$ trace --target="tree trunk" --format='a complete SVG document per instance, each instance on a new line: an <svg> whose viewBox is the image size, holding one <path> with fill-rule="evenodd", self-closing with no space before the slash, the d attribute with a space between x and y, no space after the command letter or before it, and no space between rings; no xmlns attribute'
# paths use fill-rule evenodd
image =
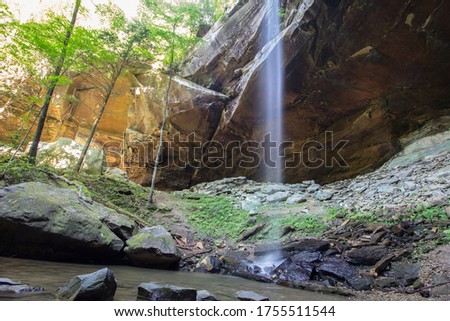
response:
<svg viewBox="0 0 450 321"><path fill-rule="evenodd" d="M37 154L38 145L40 141L44 126L52 96L57 83L62 71L67 52L67 49L71 35L75 25L79 8L81 4L81 0L75 0L75 6L72 15L71 23L68 27L63 43L63 47L60 56L59 56L55 70L51 77L51 81L46 93L43 105L41 109L39 120L29 153L30 163L35 163L35 159Z"/></svg>
<svg viewBox="0 0 450 321"><path fill-rule="evenodd" d="M169 94L172 80L173 76L173 71L174 49L174 43L172 43L170 63L169 66L169 80L166 88L162 122L160 131L159 144L157 151L152 177L151 185L147 203L147 207L151 207L154 202L153 198L156 181L156 177L157 173L158 165L161 156L163 143L163 135L167 117L167 112L169 100ZM173 29L175 30L175 26Z"/></svg>
<svg viewBox="0 0 450 321"><path fill-rule="evenodd" d="M96 119L94 123L84 147L75 167L75 172L78 173L80 172L86 155L99 123L105 110L108 101L111 95L117 80L121 74L126 65L135 40L131 40L125 52L122 57L122 60L118 68L113 74L110 83L103 99L101 107Z"/></svg>
<svg viewBox="0 0 450 321"><path fill-rule="evenodd" d="M99 113L95 121L85 144L83 148L80 156L75 167L75 173L79 173L83 164L85 158L91 142L93 138L99 123L104 112L108 101L112 92L115 82L114 80L114 83L109 87L103 100L102 103Z"/></svg>

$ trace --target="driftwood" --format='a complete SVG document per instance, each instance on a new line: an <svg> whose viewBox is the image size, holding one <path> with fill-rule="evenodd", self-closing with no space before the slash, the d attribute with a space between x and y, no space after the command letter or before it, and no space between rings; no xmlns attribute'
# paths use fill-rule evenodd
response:
<svg viewBox="0 0 450 321"><path fill-rule="evenodd" d="M75 186L77 188L78 192L78 197L83 201L87 203L92 204L93 202L94 201L90 198L84 195L83 190L83 186L80 184L76 182L72 181L68 179L63 176L56 175L56 174L49 171L42 171L46 174L56 179L64 182L71 186Z"/></svg>
<svg viewBox="0 0 450 321"><path fill-rule="evenodd" d="M266 225L267 224L261 224L256 226L248 232L243 235L238 241L239 242L244 241L251 237L255 235L263 229Z"/></svg>
<svg viewBox="0 0 450 321"><path fill-rule="evenodd" d="M295 231L296 230L295 226L286 226L285 228L284 226L282 233L281 237L282 237L290 233Z"/></svg>
<svg viewBox="0 0 450 321"><path fill-rule="evenodd" d="M381 259L370 269L369 274L373 276L377 276L382 272L389 266L391 262L399 257L403 256L403 255L409 251L406 250L401 250L403 251L396 252L384 257Z"/></svg>
<svg viewBox="0 0 450 321"><path fill-rule="evenodd" d="M387 268L392 261L393 259L397 257L397 255L393 254L391 254L379 260L370 270L370 275L375 276L377 276Z"/></svg>
<svg viewBox="0 0 450 321"><path fill-rule="evenodd" d="M444 282L432 285L422 287L412 291L406 291L407 294L412 294L426 290L441 286L445 285L450 284L450 281L445 281L447 282Z"/></svg>

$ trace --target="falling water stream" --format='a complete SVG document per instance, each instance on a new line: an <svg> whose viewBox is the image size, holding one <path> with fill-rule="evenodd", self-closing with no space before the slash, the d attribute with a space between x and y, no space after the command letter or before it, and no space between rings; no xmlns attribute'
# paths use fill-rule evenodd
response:
<svg viewBox="0 0 450 321"><path fill-rule="evenodd" d="M281 143L283 138L283 120L282 116L283 98L283 80L284 76L283 55L283 48L282 41L278 41L267 58L262 74L261 88L262 92L263 115L265 127L265 135L269 134L271 142L275 142L277 148L270 148L269 151L265 151L265 170L264 177L265 181L282 183L282 160L279 154L278 147ZM274 41L280 32L281 19L280 12L280 0L266 0L268 8L267 21L264 30L263 39L266 46L269 42Z"/></svg>

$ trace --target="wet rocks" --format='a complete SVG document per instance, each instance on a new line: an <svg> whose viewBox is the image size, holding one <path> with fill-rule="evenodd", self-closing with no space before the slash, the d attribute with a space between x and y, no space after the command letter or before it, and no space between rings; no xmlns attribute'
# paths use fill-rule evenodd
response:
<svg viewBox="0 0 450 321"><path fill-rule="evenodd" d="M210 255L206 256L197 264L196 271L207 272L212 273L216 273L220 272L221 267L221 263L217 256L213 255Z"/></svg>
<svg viewBox="0 0 450 321"><path fill-rule="evenodd" d="M218 299L212 294L209 291L205 290L200 290L196 292L198 293L197 294L196 301L218 301Z"/></svg>
<svg viewBox="0 0 450 321"><path fill-rule="evenodd" d="M269 301L269 298L256 293L251 291L237 291L236 294L236 298L240 301Z"/></svg>
<svg viewBox="0 0 450 321"><path fill-rule="evenodd" d="M408 286L412 285L415 281L419 279L419 275L421 266L419 263L414 263L403 261L405 262L392 262L389 270L384 273L385 276L395 279L400 286Z"/></svg>
<svg viewBox="0 0 450 321"><path fill-rule="evenodd" d="M3 294L23 294L40 293L45 291L46 290L40 287L35 287L19 282L14 281L8 278L0 278L0 295Z"/></svg>
<svg viewBox="0 0 450 321"><path fill-rule="evenodd" d="M358 265L372 265L376 263L387 254L387 249L383 246L365 246L367 247L355 248L347 252L346 253L346 260L350 263Z"/></svg>
<svg viewBox="0 0 450 321"><path fill-rule="evenodd" d="M127 240L124 252L132 264L137 266L163 268L176 268L178 263L180 260L180 255L172 236L161 226L154 226L141 229L136 235Z"/></svg>
<svg viewBox="0 0 450 321"><path fill-rule="evenodd" d="M195 289L187 288L180 287L168 284L164 285L159 285L155 283L141 283L138 288L138 294L137 296L138 300L159 301L197 301L197 292Z"/></svg>
<svg viewBox="0 0 450 321"><path fill-rule="evenodd" d="M60 300L81 301L99 301L112 300L115 294L117 285L112 271L107 268L102 269L90 274L80 275L73 278L65 285L57 290L57 294Z"/></svg>
<svg viewBox="0 0 450 321"><path fill-rule="evenodd" d="M302 282L311 280L312 275L313 271L313 265L309 264L313 262L304 261L298 258L294 257L290 258L290 257L273 270L272 274L276 275L278 283L285 282Z"/></svg>
<svg viewBox="0 0 450 321"><path fill-rule="evenodd" d="M326 240L317 239L309 238L305 238L307 239L302 239L297 241L291 242L283 246L282 245L282 250L289 251L301 251L318 252L327 250L330 246L330 242Z"/></svg>
<svg viewBox="0 0 450 321"><path fill-rule="evenodd" d="M344 260L337 258L328 258L322 263L317 266L318 273L324 276L331 276L341 280L345 280L350 286L357 290L366 290L370 289L371 285L370 281L360 276L357 269L349 264Z"/></svg>

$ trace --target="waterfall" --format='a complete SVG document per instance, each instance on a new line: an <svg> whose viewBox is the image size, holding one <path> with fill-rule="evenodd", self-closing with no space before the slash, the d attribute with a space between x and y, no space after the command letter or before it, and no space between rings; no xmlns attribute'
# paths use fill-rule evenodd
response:
<svg viewBox="0 0 450 321"><path fill-rule="evenodd" d="M267 22L264 29L263 40L266 46L272 41L277 41L268 56L262 72L261 85L262 109L263 113L265 142L269 136L272 145L267 151L267 144L264 151L264 157L265 163L263 177L265 181L274 182L282 182L282 158L279 154L278 148L282 142L283 136L283 115L282 111L283 105L283 80L284 76L283 55L283 46L282 42L275 39L280 34L281 23L280 0L265 0L268 8ZM274 142L277 147L272 147Z"/></svg>

